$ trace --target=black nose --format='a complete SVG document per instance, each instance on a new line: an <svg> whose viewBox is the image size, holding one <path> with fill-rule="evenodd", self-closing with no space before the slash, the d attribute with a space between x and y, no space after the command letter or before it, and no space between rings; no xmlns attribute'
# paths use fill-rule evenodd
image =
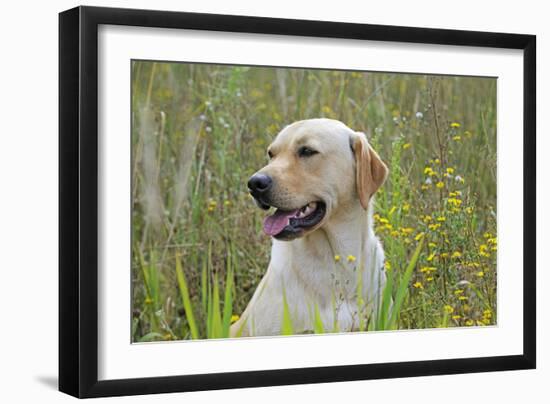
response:
<svg viewBox="0 0 550 404"><path fill-rule="evenodd" d="M267 175L258 173L253 175L248 182L248 188L252 194L263 194L267 192L271 188L272 182L272 178Z"/></svg>

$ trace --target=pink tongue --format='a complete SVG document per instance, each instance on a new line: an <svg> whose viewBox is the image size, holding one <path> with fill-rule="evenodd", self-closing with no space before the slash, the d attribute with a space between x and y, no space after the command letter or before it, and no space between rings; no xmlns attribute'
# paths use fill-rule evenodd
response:
<svg viewBox="0 0 550 404"><path fill-rule="evenodd" d="M299 210L290 211L286 211L276 210L274 214L266 217L264 220L264 226L263 224L264 232L268 235L273 236L281 232L289 223L289 219L297 214Z"/></svg>

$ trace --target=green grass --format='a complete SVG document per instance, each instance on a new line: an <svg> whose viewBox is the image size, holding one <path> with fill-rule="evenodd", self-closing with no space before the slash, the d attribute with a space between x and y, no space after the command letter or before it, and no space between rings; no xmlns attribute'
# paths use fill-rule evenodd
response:
<svg viewBox="0 0 550 404"><path fill-rule="evenodd" d="M378 314L360 318L360 330L409 329L496 324L496 80L482 78L246 67L142 62L132 63L132 251L133 341L144 341L227 337L232 320L244 310L269 263L270 241L261 230L264 213L255 207L247 193L246 179L266 163L266 148L281 128L298 119L327 117L341 120L353 129L367 132L370 142L391 169L388 180L376 196L375 230L384 244L388 282ZM280 301L283 318L281 333L292 333L292 308ZM317 333L338 331L338 324L326 331L318 318L314 325Z"/></svg>

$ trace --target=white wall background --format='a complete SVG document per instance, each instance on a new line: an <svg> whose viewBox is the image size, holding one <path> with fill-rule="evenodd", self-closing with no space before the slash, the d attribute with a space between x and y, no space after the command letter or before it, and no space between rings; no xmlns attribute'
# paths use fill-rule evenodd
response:
<svg viewBox="0 0 550 404"><path fill-rule="evenodd" d="M57 12L79 5L75 1L61 0L55 4L35 1L5 3L2 10L0 80L0 328L0 399L4 402L69 402L70 397L57 392L57 81ZM550 226L550 217L545 205L549 191L545 180L550 174L550 160L543 154L550 142L544 134L550 130L550 125L544 113L550 109L550 79L543 73L550 71L550 28L544 2L529 0L510 2L457 0L444 4L440 1L419 0L415 1L398 0L373 2L345 0L334 2L280 0L272 2L245 0L204 0L187 3L164 0L150 1L92 1L87 5L142 8L309 19L442 28L529 33L538 35L538 205L538 370L296 386L119 398L108 401L135 403L173 402L206 403L217 401L277 403L309 400L330 403L346 400L421 403L446 403L519 401L526 399L540 403L549 397L547 385L550 375L550 351L546 342L550 339L550 327L547 312L550 308L550 276L544 269L547 265L550 236L544 230Z"/></svg>

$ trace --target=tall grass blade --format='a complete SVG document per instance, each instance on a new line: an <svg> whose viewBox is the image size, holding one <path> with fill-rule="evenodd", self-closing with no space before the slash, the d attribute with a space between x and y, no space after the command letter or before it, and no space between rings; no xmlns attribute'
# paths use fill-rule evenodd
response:
<svg viewBox="0 0 550 404"><path fill-rule="evenodd" d="M181 261L179 256L176 256L176 272L178 283L186 317L188 322L191 335L193 339L199 339L199 334L196 322L190 297L186 279L182 269Z"/></svg>
<svg viewBox="0 0 550 404"><path fill-rule="evenodd" d="M389 314L392 302L393 284L393 273L388 273L385 287L383 293L382 301L378 315L376 327L377 330L386 330L386 324L389 318Z"/></svg>
<svg viewBox="0 0 550 404"><path fill-rule="evenodd" d="M443 318L440 324L439 325L440 328L447 328L448 326L449 314L448 312L444 310Z"/></svg>
<svg viewBox="0 0 550 404"><path fill-rule="evenodd" d="M223 330L222 320L220 312L220 304L219 285L219 281L217 273L214 276L213 294L212 315L212 333L211 338L220 338L224 336L222 334Z"/></svg>
<svg viewBox="0 0 550 404"><path fill-rule="evenodd" d="M228 264L228 268L226 278L225 291L224 295L223 316L222 322L223 326L222 329L222 333L223 337L228 337L231 323L231 319L233 310L233 299L232 295L233 283L233 271L231 265L229 264L230 260L229 258Z"/></svg>
<svg viewBox="0 0 550 404"><path fill-rule="evenodd" d="M207 312L208 289L207 265L206 261L203 261L201 273L201 297L202 311Z"/></svg>
<svg viewBox="0 0 550 404"><path fill-rule="evenodd" d="M402 277L397 290L394 303L392 309L391 317L389 322L388 329L395 329L397 326L397 321L401 306L407 293L412 274L417 262L423 247L424 241L423 237L419 242L415 251Z"/></svg>
<svg viewBox="0 0 550 404"><path fill-rule="evenodd" d="M155 310L159 309L161 305L160 300L160 286L159 271L156 264L157 264L156 253L152 250L150 253L150 261L148 266L149 278L150 290Z"/></svg>
<svg viewBox="0 0 550 404"><path fill-rule="evenodd" d="M324 328L319 309L317 304L315 304L314 309L314 332L317 334L323 334L324 332Z"/></svg>
<svg viewBox="0 0 550 404"><path fill-rule="evenodd" d="M291 316L288 304L286 297L286 294L283 290L283 317L281 334L284 335L292 335L294 334L294 330L291 318Z"/></svg>

